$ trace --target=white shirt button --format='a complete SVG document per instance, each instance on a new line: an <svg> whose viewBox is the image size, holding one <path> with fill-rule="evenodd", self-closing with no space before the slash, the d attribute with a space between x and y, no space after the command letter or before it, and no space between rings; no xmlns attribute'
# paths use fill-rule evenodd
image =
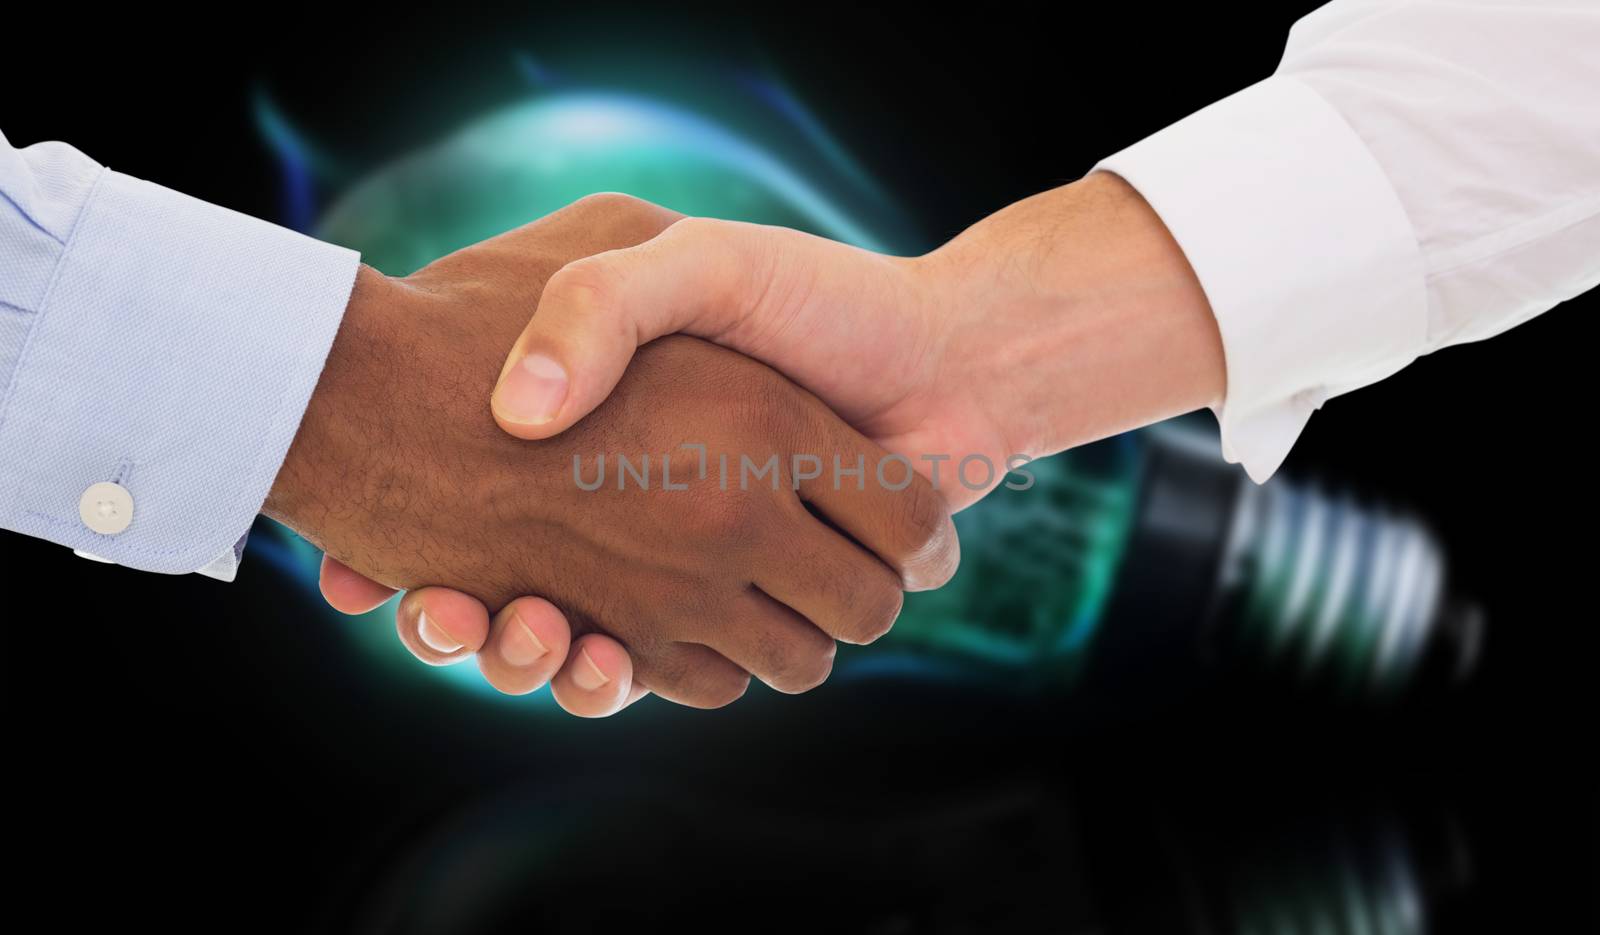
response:
<svg viewBox="0 0 1600 935"><path fill-rule="evenodd" d="M107 535L115 535L124 531L131 523L133 516L133 501L130 493L120 485L102 481L91 486L82 495L79 506L81 521L92 531Z"/></svg>

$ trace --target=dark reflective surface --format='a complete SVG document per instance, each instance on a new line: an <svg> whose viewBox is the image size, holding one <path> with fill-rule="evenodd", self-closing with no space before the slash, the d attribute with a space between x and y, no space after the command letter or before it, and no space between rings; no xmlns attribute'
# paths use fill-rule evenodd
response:
<svg viewBox="0 0 1600 935"><path fill-rule="evenodd" d="M1257 789L1198 790L1108 790L1036 776L1017 776L968 785L928 784L875 803L842 803L826 795L801 795L781 807L742 788L666 783L647 788L530 786L450 815L384 867L381 882L354 908L360 927L372 930L495 931L537 921L566 931L611 930L691 917L708 926L734 928L746 921L790 931L1045 931L1423 933L1445 927L1475 882L1473 844L1453 809L1438 802L1403 804L1346 789L1337 804L1315 798L1287 802Z"/></svg>
<svg viewBox="0 0 1600 935"><path fill-rule="evenodd" d="M802 699L755 693L733 709L703 714L647 703L610 722L561 721L425 679L404 680L362 664L347 641L330 639L312 602L283 604L282 584L260 574L229 588L202 583L231 613L119 614L113 594L89 593L71 667L13 666L16 779L9 839L23 860L18 895L102 923L143 914L193 926L233 919L293 930L386 932L611 931L649 929L683 921L704 930L884 932L1350 932L1569 931L1593 909L1594 767L1583 754L1580 697L1558 681L1494 695L1486 689L1404 710L1360 713L1262 695L1263 688L1204 691L1175 704L1080 706L1070 697L1011 697L882 680L834 684ZM187 581L144 590L133 573L109 569L118 591L170 599ZM40 572L75 568L54 556L32 562ZM158 663L121 664L153 650Z"/></svg>

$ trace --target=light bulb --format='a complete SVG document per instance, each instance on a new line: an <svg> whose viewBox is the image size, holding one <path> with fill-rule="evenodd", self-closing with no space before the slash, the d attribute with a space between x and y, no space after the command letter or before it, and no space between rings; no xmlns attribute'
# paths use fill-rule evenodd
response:
<svg viewBox="0 0 1600 935"><path fill-rule="evenodd" d="M997 674L1009 684L1039 687L1072 685L1107 641L1123 654L1188 652L1195 661L1248 669L1348 696L1390 697L1413 682L1430 656L1442 656L1451 675L1469 672L1482 641L1482 613L1446 598L1446 559L1437 539L1415 518L1287 479L1258 486L1221 459L1216 442L1190 423L1179 422L1102 441L1028 464L1036 482L1029 490L998 490L956 518L964 555L958 576L942 590L909 596L901 618L877 651L898 657L898 665L862 660L862 666L963 676Z"/></svg>

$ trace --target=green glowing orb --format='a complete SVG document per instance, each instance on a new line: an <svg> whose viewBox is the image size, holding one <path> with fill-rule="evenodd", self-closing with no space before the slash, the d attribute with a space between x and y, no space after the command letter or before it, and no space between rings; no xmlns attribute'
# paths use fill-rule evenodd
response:
<svg viewBox="0 0 1600 935"><path fill-rule="evenodd" d="M360 250L369 264L391 275L404 275L447 253L531 221L593 192L619 191L690 214L790 226L876 250L892 247L842 204L846 199L803 177L758 144L691 113L634 98L590 94L550 96L511 107L473 123L435 145L399 159L356 184L329 209L318 226L317 236Z"/></svg>

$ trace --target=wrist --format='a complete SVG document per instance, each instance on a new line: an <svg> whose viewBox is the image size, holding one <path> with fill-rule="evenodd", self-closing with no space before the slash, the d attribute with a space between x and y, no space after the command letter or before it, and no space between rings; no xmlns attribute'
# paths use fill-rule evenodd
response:
<svg viewBox="0 0 1600 935"><path fill-rule="evenodd" d="M351 456L373 457L375 446L359 437L363 434L362 422L348 418L350 413L377 402L382 390L364 374L381 354L382 336L389 331L381 326L402 287L400 283L363 264L358 269L344 315L294 439L273 483L261 512L307 535L316 527L316 517L346 499L331 487L352 475Z"/></svg>
<svg viewBox="0 0 1600 935"><path fill-rule="evenodd" d="M1130 185L1110 173L1093 173L1085 179L1016 203L984 220L926 258L948 334L945 353L979 396L990 419L1018 454L1044 455L1201 408L1219 405L1226 389L1221 339L1204 292L1183 254L1155 212Z"/></svg>

